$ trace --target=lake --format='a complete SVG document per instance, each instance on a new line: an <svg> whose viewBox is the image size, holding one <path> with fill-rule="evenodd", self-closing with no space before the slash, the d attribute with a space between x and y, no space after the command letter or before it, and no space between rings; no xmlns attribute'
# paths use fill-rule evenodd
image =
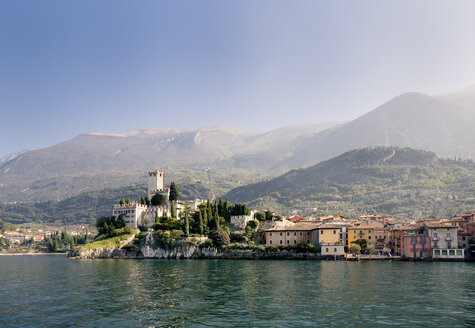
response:
<svg viewBox="0 0 475 328"><path fill-rule="evenodd" d="M337 261L262 261L240 260L69 260L62 256L0 256L0 327L138 327L228 326L245 327L383 327L387 326L452 327L475 327L475 263L408 262L370 261L353 262Z"/></svg>

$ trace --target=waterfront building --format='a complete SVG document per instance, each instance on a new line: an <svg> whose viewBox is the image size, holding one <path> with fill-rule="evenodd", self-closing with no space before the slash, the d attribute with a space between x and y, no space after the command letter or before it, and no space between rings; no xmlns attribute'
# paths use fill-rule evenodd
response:
<svg viewBox="0 0 475 328"><path fill-rule="evenodd" d="M430 259L432 255L431 250L431 241L427 232L427 229L421 224L415 224L400 229L400 254L403 258L416 259Z"/></svg>
<svg viewBox="0 0 475 328"><path fill-rule="evenodd" d="M431 240L431 249L453 249L458 247L457 228L453 226L447 222L441 222L437 223L425 223L428 230L428 234Z"/></svg>
<svg viewBox="0 0 475 328"><path fill-rule="evenodd" d="M318 226L314 224L297 224L299 225L287 226L278 226L265 230L266 238L266 245L268 246L272 245L279 246L295 245L300 242L303 241L314 244L314 245L318 244Z"/></svg>
<svg viewBox="0 0 475 328"><path fill-rule="evenodd" d="M449 222L441 222L437 223L426 223L426 225L431 242L432 254L433 259L464 259L465 249L458 249L458 236L457 232L458 228L456 226L452 226Z"/></svg>
<svg viewBox="0 0 475 328"><path fill-rule="evenodd" d="M374 227L367 225L363 225L361 226L356 226L348 228L347 247L349 248L351 247L351 243L360 240L366 240L367 244L372 244L374 245L373 233Z"/></svg>
<svg viewBox="0 0 475 328"><path fill-rule="evenodd" d="M373 241L372 243L375 247L375 251L378 253L383 253L384 248L389 246L389 229L385 228L374 228L373 233L373 237L372 235Z"/></svg>
<svg viewBox="0 0 475 328"><path fill-rule="evenodd" d="M320 245L325 244L329 244L333 245L337 243L340 243L344 245L343 243L342 236L342 230L343 228L346 232L346 226L339 225L333 224L326 224L318 226L318 244Z"/></svg>
<svg viewBox="0 0 475 328"><path fill-rule="evenodd" d="M342 244L322 244L320 245L321 249L321 255L326 256L344 256L345 254L344 245Z"/></svg>

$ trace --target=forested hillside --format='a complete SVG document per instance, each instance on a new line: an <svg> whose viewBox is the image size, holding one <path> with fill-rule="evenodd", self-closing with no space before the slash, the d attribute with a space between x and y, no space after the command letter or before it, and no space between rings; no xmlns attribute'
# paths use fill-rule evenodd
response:
<svg viewBox="0 0 475 328"><path fill-rule="evenodd" d="M233 189L225 196L232 202L247 202L253 208L268 208L288 213L298 209L307 214L336 212L349 215L364 212L373 212L390 215L403 214L410 216L415 212L422 211L422 215L451 215L458 211L475 208L475 164L471 161L440 159L432 152L396 147L377 147L350 151L309 168L293 170L279 177L267 181Z"/></svg>

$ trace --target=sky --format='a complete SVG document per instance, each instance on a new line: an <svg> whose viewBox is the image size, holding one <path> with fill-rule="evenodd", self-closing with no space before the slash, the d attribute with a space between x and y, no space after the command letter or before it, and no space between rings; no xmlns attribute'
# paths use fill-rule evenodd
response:
<svg viewBox="0 0 475 328"><path fill-rule="evenodd" d="M469 1L230 1L66 1L6 0L0 3L0 157L13 152L47 147L87 132L119 133L139 128L190 128L217 125L225 125L251 131L268 131L282 126L312 122L344 121L354 119L402 93L415 91L435 95L475 84L475 1Z"/></svg>

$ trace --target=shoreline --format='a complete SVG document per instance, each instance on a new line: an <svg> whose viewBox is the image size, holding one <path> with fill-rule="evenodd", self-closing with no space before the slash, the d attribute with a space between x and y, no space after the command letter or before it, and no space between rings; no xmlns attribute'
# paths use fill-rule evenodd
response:
<svg viewBox="0 0 475 328"><path fill-rule="evenodd" d="M26 256L24 255L31 256L35 256L52 255L66 255L67 257L67 253L33 253L29 252L31 253L0 253L0 256Z"/></svg>

